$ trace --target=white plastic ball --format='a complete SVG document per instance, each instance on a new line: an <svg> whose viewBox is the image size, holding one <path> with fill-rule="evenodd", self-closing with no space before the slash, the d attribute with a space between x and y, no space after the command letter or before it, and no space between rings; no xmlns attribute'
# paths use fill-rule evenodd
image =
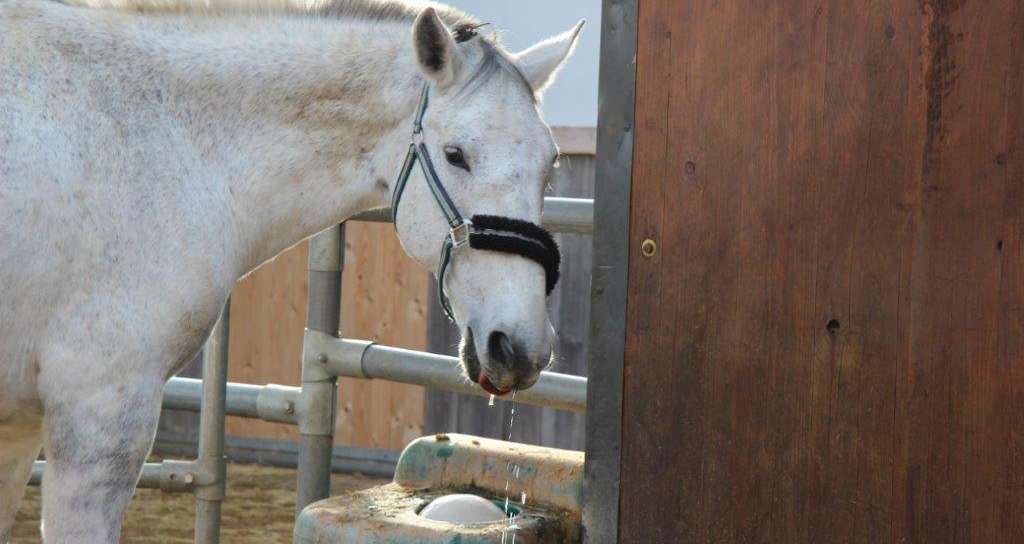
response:
<svg viewBox="0 0 1024 544"><path fill-rule="evenodd" d="M425 507L420 513L422 517L433 520L458 524L490 522L506 519L504 511L492 502L477 495L465 494L454 494L437 498Z"/></svg>

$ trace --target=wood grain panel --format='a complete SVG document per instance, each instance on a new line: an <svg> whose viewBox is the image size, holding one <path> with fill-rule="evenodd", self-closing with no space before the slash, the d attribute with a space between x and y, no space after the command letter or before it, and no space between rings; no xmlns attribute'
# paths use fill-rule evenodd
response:
<svg viewBox="0 0 1024 544"><path fill-rule="evenodd" d="M307 262L308 246L303 242L250 274L237 285L233 295L229 380L237 382L261 384L270 383L298 385L300 380L299 366L305 322L305 308L308 291ZM353 223L346 227L346 258L342 291L342 330L344 335L412 349L424 349L426 325L423 299L427 283L427 273L404 255L390 225ZM336 444L348 446L400 450L411 439L422 435L423 393L421 388L377 381L344 379L339 382L339 412L336 431ZM227 433L236 436L297 440L297 429L293 426L229 417Z"/></svg>
<svg viewBox="0 0 1024 544"><path fill-rule="evenodd" d="M300 362L306 317L306 302L308 294L308 243L303 242L278 256L238 282L232 294L229 358L229 381L242 383L300 385ZM297 427L242 418L229 417L226 426L227 435L288 440L298 440Z"/></svg>
<svg viewBox="0 0 1024 544"><path fill-rule="evenodd" d="M422 350L426 347L426 323L425 294L427 290L428 274L417 264L405 255L390 224L353 223L346 226L346 250L343 286L341 327L344 336L376 341L386 345ZM423 388L374 380L341 379L339 383L339 414L335 438L338 443L355 446L401 450L411 439L422 436L424 395Z"/></svg>
<svg viewBox="0 0 1024 544"><path fill-rule="evenodd" d="M1024 498L1022 330L1021 144L1024 7L1018 1L800 2L640 0L636 121L630 239L630 283L624 380L620 539L624 542L1009 542L1020 536ZM638 254L643 239L656 240L659 252L650 259Z"/></svg>
<svg viewBox="0 0 1024 544"><path fill-rule="evenodd" d="M1021 413L1010 412L1009 397L1024 384L1011 380L1011 369L1024 361L1000 358L999 341L1016 341L1017 322L1000 320L1000 307L1021 305L1022 298L1003 299L1000 289L1002 267L1018 265L1016 249L999 243L1005 224L1005 206L1008 190L1015 191L1021 180L1005 177L1007 162L1020 160L1019 150L1007 150L1007 130L1018 130L1024 118L1007 116L1007 105L1020 101L1020 67L1024 57L1018 40L1024 26L1021 2L925 2L921 13L925 119L913 243L913 266L907 279L909 332L907 365L901 366L896 390L898 406L897 495L894 532L918 541L994 542L1020 538L1024 533L1010 533L997 519L1002 508L1021 512L1022 502L1007 502L1003 489L1007 478L1019 477L1024 465L1008 456L1008 433L1021 432Z"/></svg>

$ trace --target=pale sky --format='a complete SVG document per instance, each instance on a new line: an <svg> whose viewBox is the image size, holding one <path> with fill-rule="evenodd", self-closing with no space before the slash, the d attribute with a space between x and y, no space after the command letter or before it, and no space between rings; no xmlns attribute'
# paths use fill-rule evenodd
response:
<svg viewBox="0 0 1024 544"><path fill-rule="evenodd" d="M544 99L545 118L551 126L595 126L597 117L597 87L598 83L601 0L445 0L449 4L455 6L502 30L502 42L512 51L522 50L536 42L569 29L580 19L588 20L576 51L554 85L548 89Z"/></svg>

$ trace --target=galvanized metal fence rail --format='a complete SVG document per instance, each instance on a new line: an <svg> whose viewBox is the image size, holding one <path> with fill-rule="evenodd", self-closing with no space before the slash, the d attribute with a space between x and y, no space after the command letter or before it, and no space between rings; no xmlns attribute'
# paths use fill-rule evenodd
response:
<svg viewBox="0 0 1024 544"><path fill-rule="evenodd" d="M310 240L308 315L302 362L301 387L271 384L263 386L227 382L228 345L230 318L227 304L203 350L203 379L173 378L164 387L163 408L200 412L198 457L191 461L170 460L145 464L138 486L173 492L192 492L196 497L195 543L215 544L219 543L221 504L225 496L224 423L227 415L298 425L301 437L298 461L296 513L311 503L328 497L337 399L337 377L379 379L482 396L487 394L463 378L454 357L378 345L371 342L339 338L341 283L344 260L344 225L334 226ZM587 378L544 371L535 386L516 395L517 402L577 412L586 411ZM593 230L593 200L547 197L542 223L553 232L591 234ZM389 209L365 213L351 219L358 221L391 222ZM30 484L40 485L45 467L45 461L34 463Z"/></svg>

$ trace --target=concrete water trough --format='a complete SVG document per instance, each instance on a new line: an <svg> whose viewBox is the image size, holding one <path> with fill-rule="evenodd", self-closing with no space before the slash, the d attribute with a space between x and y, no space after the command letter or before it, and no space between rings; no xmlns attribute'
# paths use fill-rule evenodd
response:
<svg viewBox="0 0 1024 544"><path fill-rule="evenodd" d="M347 542L402 544L474 544L514 542L521 544L550 544L580 541L584 453L454 434L440 434L415 440L407 446L400 457L393 483L346 495L333 497L311 504L302 511L296 523L294 541L298 544L331 544ZM489 501L498 507L499 516L491 521L456 523L425 518L423 514L435 500L456 494L469 494ZM507 497L512 519L504 518ZM455 503L466 497L454 497Z"/></svg>

